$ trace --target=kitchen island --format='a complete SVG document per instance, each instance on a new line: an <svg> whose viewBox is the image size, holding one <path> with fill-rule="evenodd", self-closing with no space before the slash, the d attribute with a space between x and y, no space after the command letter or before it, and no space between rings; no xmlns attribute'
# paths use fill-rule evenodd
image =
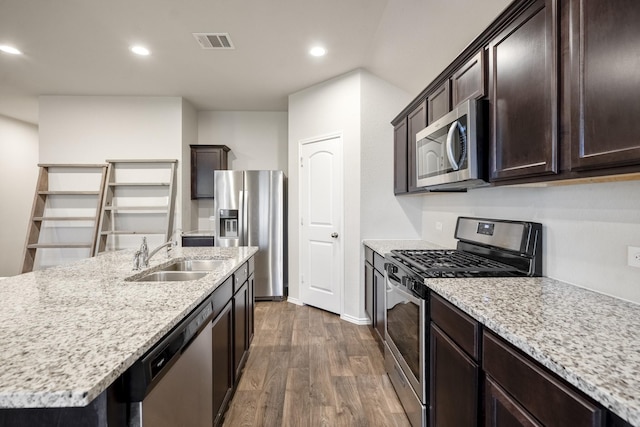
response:
<svg viewBox="0 0 640 427"><path fill-rule="evenodd" d="M152 259L149 267L142 271L132 271L133 250L106 253L71 264L25 274L5 279L0 287L0 340L2 347L0 358L0 421L15 409L84 407L104 398L109 386L146 352L203 301L256 252L258 248L176 248L169 259L161 252ZM221 259L215 269L201 279L181 282L136 282L131 280L184 258L193 259Z"/></svg>

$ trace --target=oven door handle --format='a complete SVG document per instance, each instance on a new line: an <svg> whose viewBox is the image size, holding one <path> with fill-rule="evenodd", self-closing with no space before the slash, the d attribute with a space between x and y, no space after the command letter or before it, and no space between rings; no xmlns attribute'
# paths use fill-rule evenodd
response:
<svg viewBox="0 0 640 427"><path fill-rule="evenodd" d="M389 285L388 292L394 292L398 293L408 300L410 302L419 306L425 301L408 293L399 286L392 283L391 281L387 280L387 284Z"/></svg>

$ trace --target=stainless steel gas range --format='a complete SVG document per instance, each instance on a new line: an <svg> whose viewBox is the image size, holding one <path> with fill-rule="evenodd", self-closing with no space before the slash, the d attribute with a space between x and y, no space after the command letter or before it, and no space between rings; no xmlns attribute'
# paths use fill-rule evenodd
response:
<svg viewBox="0 0 640 427"><path fill-rule="evenodd" d="M542 227L539 223L478 218L458 217L455 236L458 241L456 250L394 250L386 256L385 271L385 306L386 310L385 363L387 372L413 427L427 426L429 354L429 293L425 282L432 278L516 277L521 276L542 276Z"/></svg>

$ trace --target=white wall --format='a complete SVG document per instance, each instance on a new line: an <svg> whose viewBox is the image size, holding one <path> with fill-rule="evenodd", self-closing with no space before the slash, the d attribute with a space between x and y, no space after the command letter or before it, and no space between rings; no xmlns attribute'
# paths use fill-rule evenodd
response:
<svg viewBox="0 0 640 427"><path fill-rule="evenodd" d="M363 70L356 70L289 96L289 295L294 299L300 299L299 281L298 178L299 141L342 131L343 138L344 188L344 222L343 226L344 260L345 269L343 299L343 316L358 321L365 321L361 242L363 238L419 238L421 223L420 199L398 200L393 196L393 129L390 122L410 99L408 94Z"/></svg>
<svg viewBox="0 0 640 427"><path fill-rule="evenodd" d="M180 97L91 96L43 96L39 98L40 130L39 154L41 163L104 163L108 160L127 159L178 159L175 229L178 233L182 227L182 197L183 137L187 136L195 141L195 131L191 132L183 129L183 117L196 116ZM150 246L158 242L150 238Z"/></svg>
<svg viewBox="0 0 640 427"><path fill-rule="evenodd" d="M355 71L296 93L289 96L289 219L288 223L289 243L289 296L295 300L300 300L299 277L299 211L298 207L299 177L298 169L299 161L299 142L306 139L341 132L343 137L344 191L344 210L343 239L345 258L345 268L343 302L343 314L359 318L360 310L359 285L360 221L360 91L361 71Z"/></svg>
<svg viewBox="0 0 640 427"><path fill-rule="evenodd" d="M466 215L495 218L530 220L542 223L544 227L544 274L550 277L618 297L640 303L640 268L627 266L627 246L640 246L640 181L583 184L537 188L511 187L476 189L464 194L436 194L423 197L423 239L451 247L455 242L453 238L456 218L460 215ZM442 233L435 230L436 221L443 222Z"/></svg>
<svg viewBox="0 0 640 427"><path fill-rule="evenodd" d="M287 149L287 112L206 111L200 111L198 115L198 144L227 145L231 150L229 154L229 169L242 170L283 170L288 176Z"/></svg>
<svg viewBox="0 0 640 427"><path fill-rule="evenodd" d="M409 94L370 73L362 72L361 77L362 88L361 93L361 220L361 239L419 239L421 234L421 213L422 203L420 199L415 197L395 197L393 185L394 181L394 157L393 128L390 122L411 100Z"/></svg>
<svg viewBox="0 0 640 427"><path fill-rule="evenodd" d="M0 196L3 200L0 204L0 254L0 277L15 275L21 273L23 258L23 252L38 174L38 127L34 125L9 118L0 115Z"/></svg>
<svg viewBox="0 0 640 427"><path fill-rule="evenodd" d="M198 114L194 107L188 102L182 99L182 157L184 164L181 169L182 179L182 231L189 231L197 228L198 218L198 214L196 201L191 200L191 179L190 156L190 145L198 143Z"/></svg>
<svg viewBox="0 0 640 427"><path fill-rule="evenodd" d="M228 168L238 170L283 170L288 178L288 165L287 154L288 130L287 126L288 112L202 111L198 114L198 144L205 145L227 145L231 150L228 155ZM214 215L212 200L199 200L192 203L193 208L196 212L193 229L207 230L214 228L214 224L209 218Z"/></svg>

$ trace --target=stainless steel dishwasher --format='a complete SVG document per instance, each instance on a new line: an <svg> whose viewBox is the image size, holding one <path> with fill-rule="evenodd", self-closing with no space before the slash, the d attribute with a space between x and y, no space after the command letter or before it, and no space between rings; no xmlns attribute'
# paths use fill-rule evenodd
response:
<svg viewBox="0 0 640 427"><path fill-rule="evenodd" d="M210 326L212 314L212 303L209 299L195 310L128 370L125 379L129 403L129 427L211 427L213 423L212 382L212 330Z"/></svg>

